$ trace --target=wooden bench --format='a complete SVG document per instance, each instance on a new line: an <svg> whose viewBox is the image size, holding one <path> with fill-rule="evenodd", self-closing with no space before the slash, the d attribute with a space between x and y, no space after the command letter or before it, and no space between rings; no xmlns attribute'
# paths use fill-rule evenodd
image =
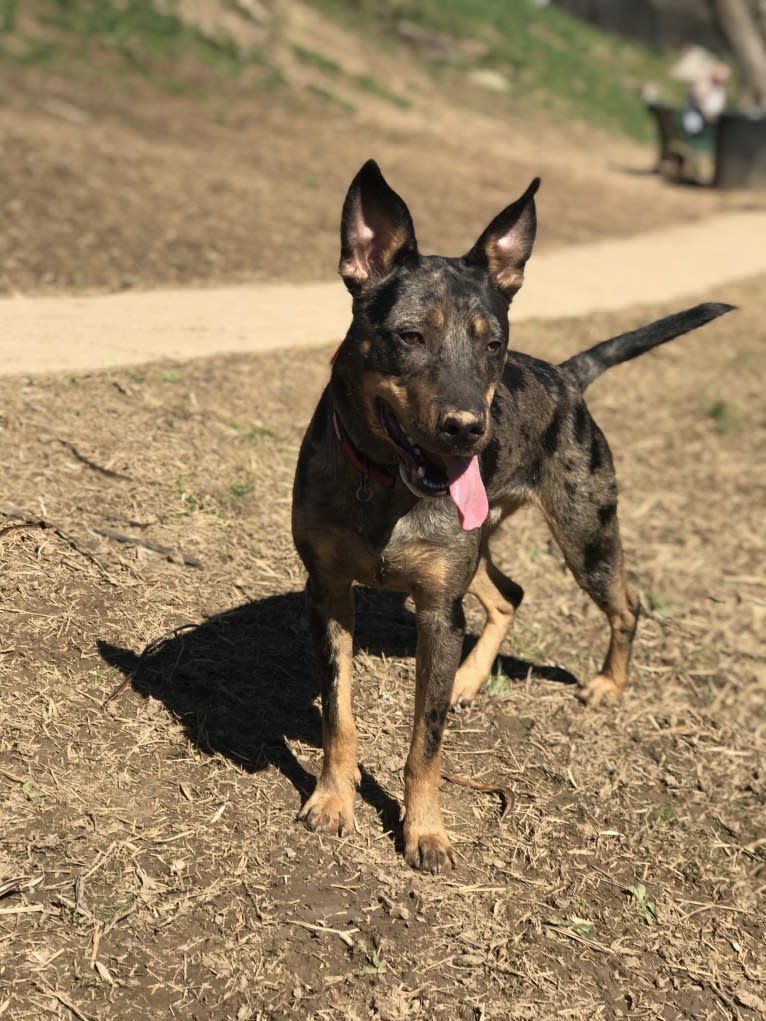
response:
<svg viewBox="0 0 766 1021"><path fill-rule="evenodd" d="M647 108L654 118L658 130L659 154L656 170L673 181L690 181L702 184L711 184L715 175L717 131L715 125L705 124L700 132L690 133L683 126L683 110L663 103L649 102Z"/></svg>
<svg viewBox="0 0 766 1021"><path fill-rule="evenodd" d="M683 110L661 103L648 103L647 107L655 120L659 139L659 155L656 170L673 181L689 181L701 184L711 184L718 188L766 188L766 112L725 111L715 125L706 124L700 133L691 134L683 127Z"/></svg>

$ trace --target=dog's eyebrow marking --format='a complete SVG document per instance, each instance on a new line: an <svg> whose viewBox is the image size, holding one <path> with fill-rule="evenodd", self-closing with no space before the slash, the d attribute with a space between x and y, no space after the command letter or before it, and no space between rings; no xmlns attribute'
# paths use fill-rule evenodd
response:
<svg viewBox="0 0 766 1021"><path fill-rule="evenodd" d="M475 317L472 324L474 333L477 338L483 338L487 333L489 329L489 324L487 320L484 316L479 315Z"/></svg>
<svg viewBox="0 0 766 1021"><path fill-rule="evenodd" d="M364 357L368 355L372 345L370 339L364 339L360 344L360 351Z"/></svg>
<svg viewBox="0 0 766 1021"><path fill-rule="evenodd" d="M444 326L446 319L444 311L440 306L432 306L428 311L426 315L426 321L428 325L436 329L440 329Z"/></svg>

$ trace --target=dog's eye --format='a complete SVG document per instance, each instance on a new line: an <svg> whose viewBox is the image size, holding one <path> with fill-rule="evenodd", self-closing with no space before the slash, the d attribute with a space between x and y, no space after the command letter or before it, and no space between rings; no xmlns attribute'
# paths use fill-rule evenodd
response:
<svg viewBox="0 0 766 1021"><path fill-rule="evenodd" d="M408 346L415 346L423 343L423 338L421 334L415 331L402 331L398 335L402 342Z"/></svg>
<svg viewBox="0 0 766 1021"><path fill-rule="evenodd" d="M502 346L501 342L497 340L493 340L486 345L486 349L487 353L493 354L498 352Z"/></svg>

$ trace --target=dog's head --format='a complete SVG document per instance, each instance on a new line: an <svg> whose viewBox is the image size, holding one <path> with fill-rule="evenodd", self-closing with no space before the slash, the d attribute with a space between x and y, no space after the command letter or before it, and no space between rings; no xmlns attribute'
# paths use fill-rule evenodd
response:
<svg viewBox="0 0 766 1021"><path fill-rule="evenodd" d="M486 518L487 500L476 459L491 437L490 407L503 369L508 341L508 304L523 282L524 268L532 249L536 226L534 198L540 179L535 179L521 198L502 211L486 228L470 251L459 259L419 255L412 219L405 203L388 185L372 159L363 166L349 188L342 212L340 273L353 297L353 321L335 366L335 379L355 417L362 419L377 448L398 462L402 479L417 496L453 496L464 528L474 528Z"/></svg>

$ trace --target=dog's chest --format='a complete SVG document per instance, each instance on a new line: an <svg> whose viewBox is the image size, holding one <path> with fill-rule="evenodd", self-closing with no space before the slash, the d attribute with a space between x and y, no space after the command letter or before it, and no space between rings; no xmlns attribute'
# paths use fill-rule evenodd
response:
<svg viewBox="0 0 766 1021"><path fill-rule="evenodd" d="M331 543L336 572L342 563L352 579L364 585L399 591L411 591L417 587L442 589L456 573L461 575L460 564L473 562L479 539L477 534L463 532L451 521L452 507L442 511L434 505L425 506L421 503L409 513L400 517L387 535L374 537L340 528L334 531Z"/></svg>

